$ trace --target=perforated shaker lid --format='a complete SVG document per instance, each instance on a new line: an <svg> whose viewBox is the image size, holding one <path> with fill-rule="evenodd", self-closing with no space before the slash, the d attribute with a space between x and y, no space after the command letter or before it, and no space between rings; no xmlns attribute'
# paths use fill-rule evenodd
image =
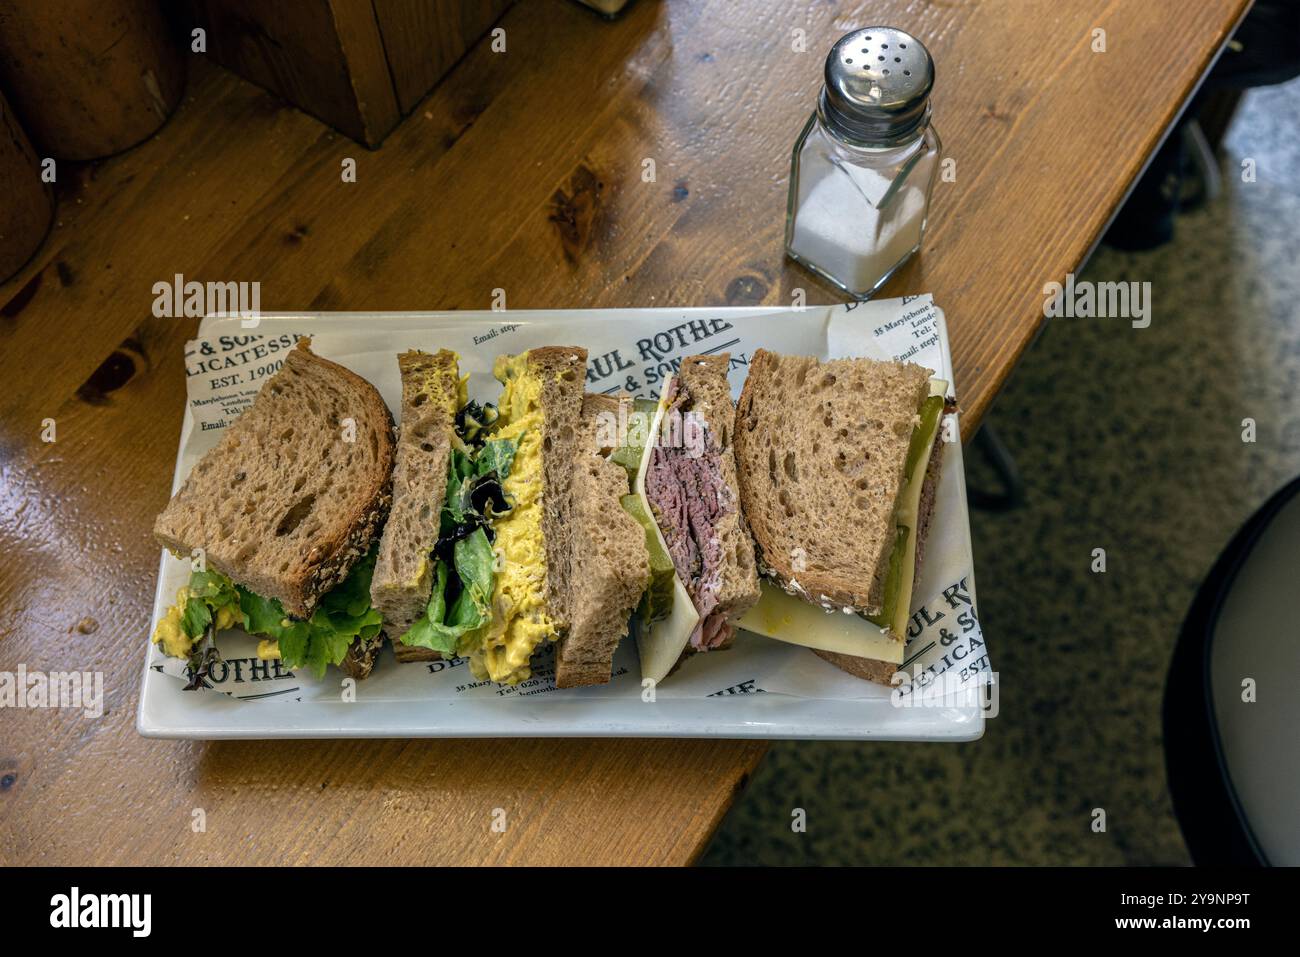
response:
<svg viewBox="0 0 1300 957"><path fill-rule="evenodd" d="M922 43L904 31L888 27L868 27L845 35L832 47L825 64L825 81L820 104L824 119L834 132L848 139L873 144L891 144L906 140L925 124L929 115L929 98L934 80L934 64L928 51Z"/></svg>

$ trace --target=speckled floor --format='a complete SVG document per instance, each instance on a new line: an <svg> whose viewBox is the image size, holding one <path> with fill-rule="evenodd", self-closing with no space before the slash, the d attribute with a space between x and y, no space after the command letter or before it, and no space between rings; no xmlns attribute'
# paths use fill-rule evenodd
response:
<svg viewBox="0 0 1300 957"><path fill-rule="evenodd" d="M1160 715L1163 682L1177 632L1193 594L1223 544L1271 492L1300 472L1300 260L1295 229L1300 217L1300 82L1250 93L1228 137L1223 164L1225 193L1208 208L1180 218L1174 243L1153 252L1130 255L1100 248L1081 279L1152 282L1152 322L1141 330L1122 320L1068 319L1052 321L1018 368L989 418L1027 477L1028 505L1009 513L971 513L982 622L1001 683L1000 711L981 741L967 746L777 742L703 857L702 864L1176 864L1189 862L1165 788ZM990 475L972 449L967 456L969 482L989 487ZM1107 549L1107 573L1090 572L1092 548ZM807 833L791 832L791 808L807 810ZM1107 832L1092 833L1092 808L1106 809ZM1243 418L1257 421L1257 443L1242 442ZM1241 163L1253 158L1257 181L1242 182Z"/></svg>

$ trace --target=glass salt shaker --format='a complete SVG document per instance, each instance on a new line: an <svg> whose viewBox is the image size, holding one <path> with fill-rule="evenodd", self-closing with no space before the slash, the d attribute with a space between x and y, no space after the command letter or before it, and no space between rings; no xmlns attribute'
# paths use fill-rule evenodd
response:
<svg viewBox="0 0 1300 957"><path fill-rule="evenodd" d="M899 29L872 26L843 36L832 48L825 63L825 81L817 107L800 134L793 151L785 235L786 254L856 299L872 296L920 247L941 151L938 135L930 124L930 94L935 76L931 56L921 42Z"/></svg>

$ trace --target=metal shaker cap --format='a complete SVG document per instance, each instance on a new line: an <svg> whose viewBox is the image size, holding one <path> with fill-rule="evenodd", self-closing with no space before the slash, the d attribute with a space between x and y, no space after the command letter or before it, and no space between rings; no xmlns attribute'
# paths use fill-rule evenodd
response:
<svg viewBox="0 0 1300 957"><path fill-rule="evenodd" d="M934 80L934 66L931 56L922 43L904 31L888 27L868 27L845 35L832 47L825 64L825 83L819 103L823 119L833 132L848 140L874 145L892 145L906 140L925 127L929 114L929 98Z"/></svg>

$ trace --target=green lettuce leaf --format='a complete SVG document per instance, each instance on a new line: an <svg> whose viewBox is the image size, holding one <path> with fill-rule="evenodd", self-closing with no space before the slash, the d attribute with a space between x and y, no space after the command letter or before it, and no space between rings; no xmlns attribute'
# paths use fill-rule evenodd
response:
<svg viewBox="0 0 1300 957"><path fill-rule="evenodd" d="M518 445L518 439L494 439L485 442L475 459L475 474L482 477L495 471L502 482L509 476Z"/></svg>
<svg viewBox="0 0 1300 957"><path fill-rule="evenodd" d="M490 601L493 588L495 555L483 529L479 528L454 544L455 575L459 579L460 590L449 609L446 596L452 573L445 561L438 560L435 566L435 580L426 612L399 640L404 644L428 648L449 655L455 655L461 637L481 627L491 618Z"/></svg>
<svg viewBox="0 0 1300 957"><path fill-rule="evenodd" d="M261 596L235 584L221 573L211 570L193 572L188 584L189 596L181 612L181 625L187 636L196 641L201 638L223 610L250 635L264 637L277 642L282 660L287 668L309 667L319 679L328 666L340 664L352 643L358 638L369 640L377 636L382 628L382 615L371 607L369 590L376 556L371 552L356 564L343 582L322 597L311 617L304 621L291 619L279 601Z"/></svg>
<svg viewBox="0 0 1300 957"><path fill-rule="evenodd" d="M248 634L263 635L279 638L282 633L292 631L296 625L306 626L306 622L294 622L287 614L278 600L265 598L239 586L238 590L240 597L240 606L245 616Z"/></svg>
<svg viewBox="0 0 1300 957"><path fill-rule="evenodd" d="M458 524L463 522L472 509L470 498L474 483L474 469L473 458L461 451L452 448L449 463L449 470L443 509L444 519L450 518L452 524Z"/></svg>
<svg viewBox="0 0 1300 957"><path fill-rule="evenodd" d="M518 447L518 439L488 439L478 443L477 434L462 434L461 446L452 445L445 496L441 511L441 536L433 555L435 580L425 612L398 640L404 644L427 648L449 656L456 655L461 638L483 627L491 618L490 602L495 580L495 556L487 530L491 517L510 507L503 490L504 480L509 476Z"/></svg>
<svg viewBox="0 0 1300 957"><path fill-rule="evenodd" d="M356 638L373 639L382 628L382 615L371 607L369 591L375 560L373 551L355 565L345 580L323 596L310 618L304 621L291 619L277 599L268 599L236 585L248 633L277 641L282 661L288 669L307 667L320 679L329 665L339 665Z"/></svg>
<svg viewBox="0 0 1300 957"><path fill-rule="evenodd" d="M187 636L194 638L204 633L213 619L212 609L203 598L190 597L182 611L181 624Z"/></svg>
<svg viewBox="0 0 1300 957"><path fill-rule="evenodd" d="M495 554L484 530L480 528L455 544L454 551L455 570L461 585L461 590L450 611L449 622L456 627L467 626L477 628L490 617L490 600L494 584Z"/></svg>
<svg viewBox="0 0 1300 957"><path fill-rule="evenodd" d="M181 615L182 627L189 638L197 640L217 617L219 611L226 609L232 611L235 624L242 624L243 616L239 607L239 594L230 579L215 570L193 571L188 584L189 597Z"/></svg>
<svg viewBox="0 0 1300 957"><path fill-rule="evenodd" d="M488 517L474 503L475 492L481 492L480 498L495 501L496 514L500 514L506 506L501 488L511 469L518 445L518 439L495 439L487 441L472 454L453 448L449 462L449 470L442 515L444 531L486 522Z"/></svg>
<svg viewBox="0 0 1300 957"><path fill-rule="evenodd" d="M427 648L448 655L454 654L458 635L445 624L446 606L445 596L449 573L446 563L438 559L435 566L435 579L426 611L399 639L403 644Z"/></svg>

